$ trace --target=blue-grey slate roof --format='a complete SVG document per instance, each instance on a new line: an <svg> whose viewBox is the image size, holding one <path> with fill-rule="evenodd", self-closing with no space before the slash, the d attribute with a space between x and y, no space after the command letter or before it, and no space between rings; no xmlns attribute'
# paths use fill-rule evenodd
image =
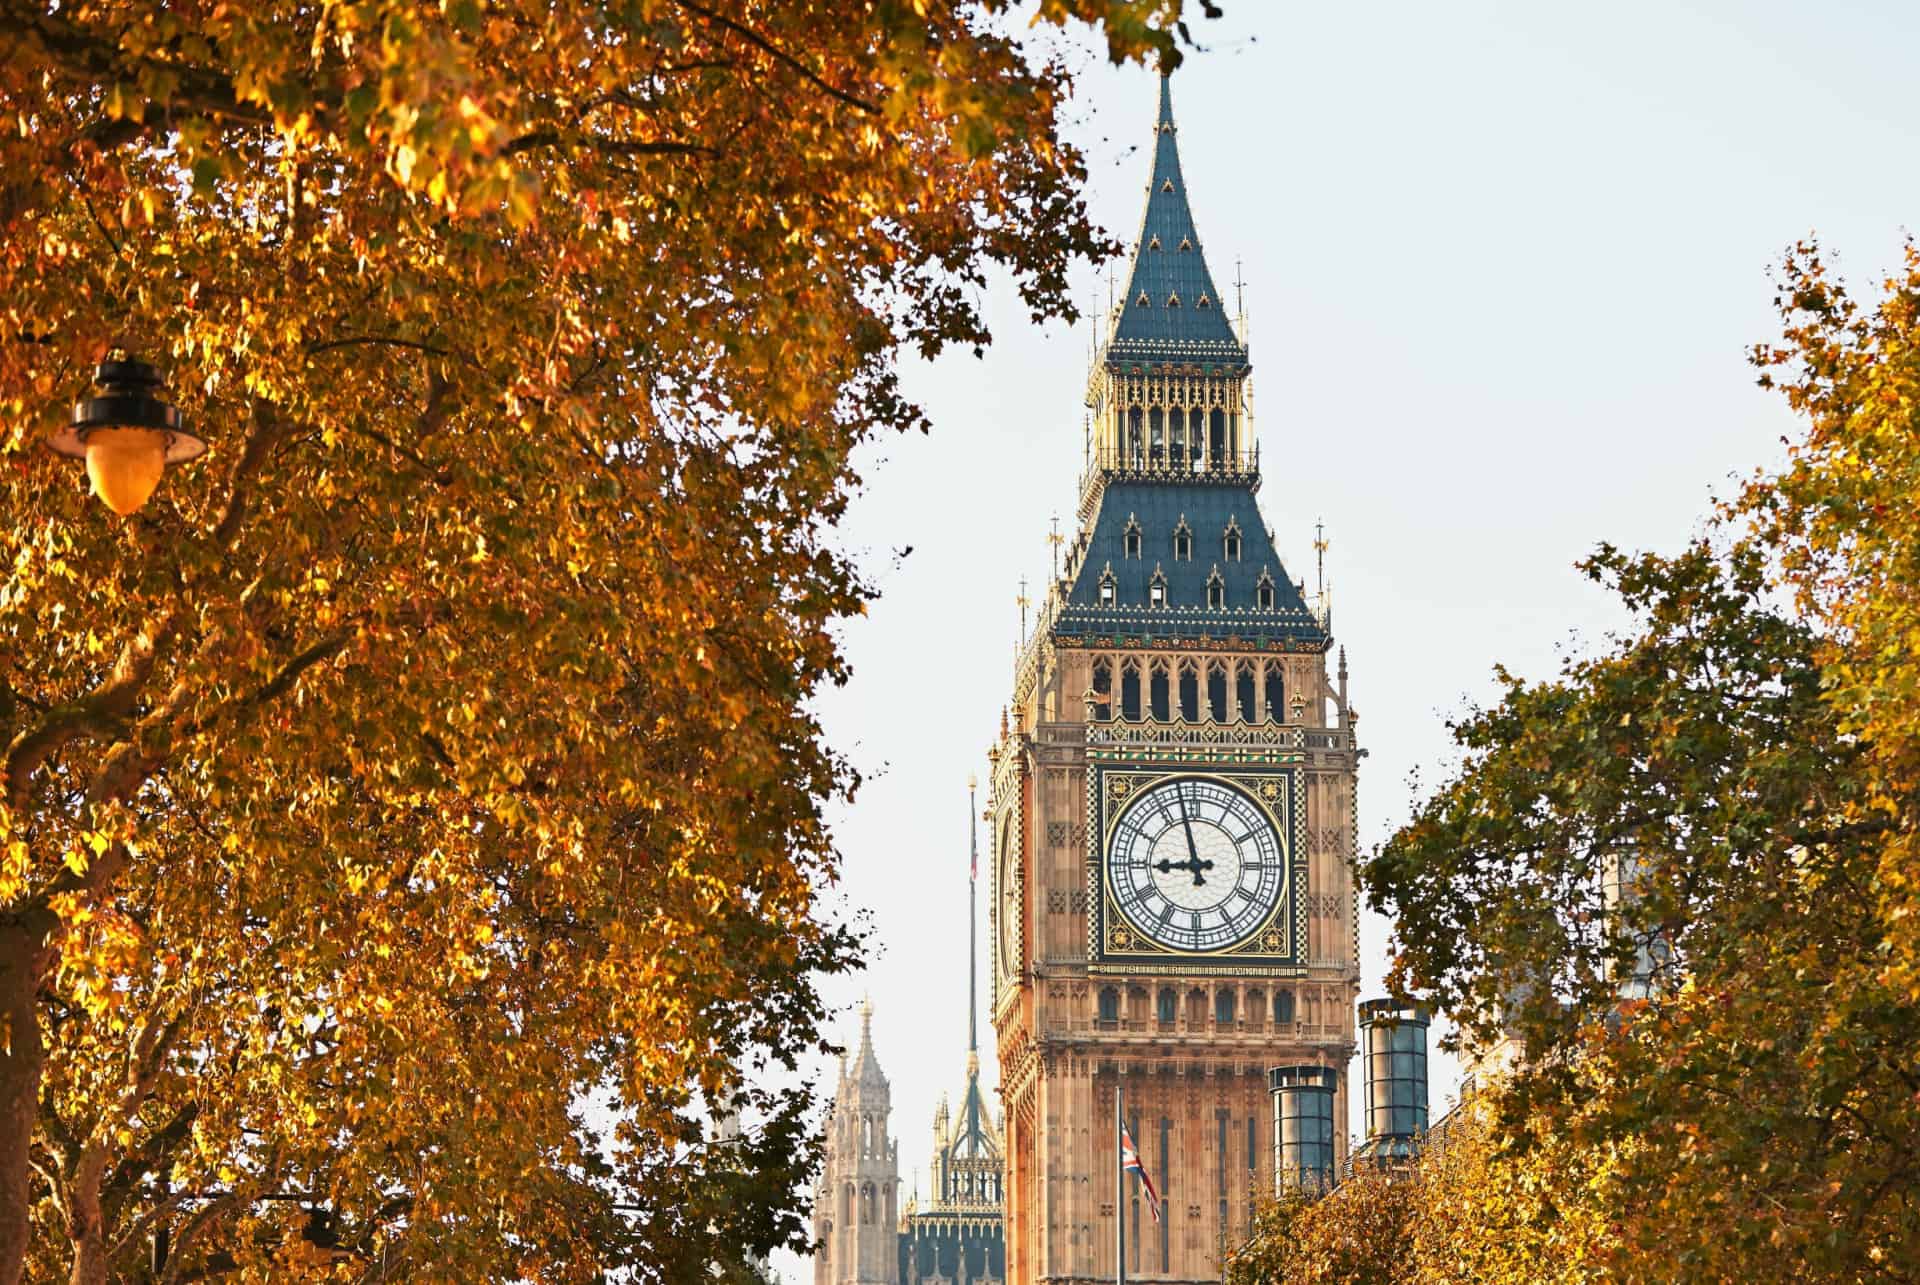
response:
<svg viewBox="0 0 1920 1285"><path fill-rule="evenodd" d="M1301 650L1323 650L1329 639L1282 564L1257 509L1250 482L1114 481L1104 486L1085 549L1076 561L1071 591L1053 626L1056 636L1152 640L1235 637L1252 646L1282 645ZM1175 560L1175 534L1183 518L1193 537L1192 560ZM1232 562L1225 557L1225 535L1230 524L1237 524L1241 537L1241 559ZM1216 568L1224 583L1224 606L1209 607L1206 586ZM1166 578L1166 605L1150 606L1150 585L1157 569ZM1263 573L1272 579L1275 595L1272 609L1258 607L1258 587ZM1126 555L1126 533L1130 521L1140 527L1141 553L1136 558ZM1100 602L1100 580L1110 570L1116 585L1113 605Z"/></svg>
<svg viewBox="0 0 1920 1285"><path fill-rule="evenodd" d="M1167 76L1161 76L1153 171L1126 294L1120 305L1106 354L1109 363L1161 362L1246 365L1247 356L1230 323L1224 303L1207 266L1191 211L1179 159Z"/></svg>

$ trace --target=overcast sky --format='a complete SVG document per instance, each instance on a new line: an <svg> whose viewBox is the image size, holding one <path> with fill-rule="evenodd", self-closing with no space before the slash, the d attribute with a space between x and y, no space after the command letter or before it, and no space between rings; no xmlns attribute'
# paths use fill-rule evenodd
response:
<svg viewBox="0 0 1920 1285"><path fill-rule="evenodd" d="M1252 331L1256 425L1268 466L1260 503L1292 575L1312 581L1313 522L1326 521L1337 640L1349 653L1362 745L1360 844L1369 851L1409 814L1421 778L1434 783L1451 762L1445 720L1491 695L1493 665L1548 677L1563 650L1595 645L1621 619L1571 565L1602 539L1627 548L1677 549L1738 478L1775 459L1794 423L1775 397L1756 389L1745 351L1778 333L1768 272L1792 241L1816 231L1850 280L1867 288L1894 266L1920 203L1912 71L1920 25L1911 3L1626 3L1603 7L1482 2L1321 5L1227 0L1228 21L1193 23L1202 45L1172 82L1180 151L1204 251L1224 292L1241 261ZM830 738L869 778L838 824L846 871L834 905L870 914L878 954L867 974L829 983L847 1041L858 1036L853 1007L869 991L906 1182L927 1165L936 1100L962 1086L966 1024L966 776L979 772L1010 690L1019 579L1045 580L1049 517L1070 515L1076 494L1089 327L1033 326L1008 290L985 298L997 341L981 360L962 353L909 371L936 429L871 451L844 537L884 592L869 616L844 631L855 678L820 705ZM1123 240L1137 230L1150 158L1155 82L1145 70L1115 71L1084 54L1074 136L1089 152L1094 213ZM1371 916L1362 923L1363 998L1379 989L1389 928ZM1454 1069L1435 1061L1435 1113L1458 1083ZM1085 269L1079 297L1105 299L1105 270ZM776 1263L789 1281L811 1281L811 1268L788 1256ZM984 1076L995 1083L991 1028L982 1013Z"/></svg>

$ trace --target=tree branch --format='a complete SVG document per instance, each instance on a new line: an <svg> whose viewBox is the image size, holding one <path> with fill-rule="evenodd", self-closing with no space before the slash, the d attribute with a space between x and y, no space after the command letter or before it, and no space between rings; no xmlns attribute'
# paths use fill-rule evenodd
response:
<svg viewBox="0 0 1920 1285"><path fill-rule="evenodd" d="M869 114L878 114L880 109L878 105L836 88L827 82L791 55L778 48L748 27L689 0L674 0L680 6L734 32L791 69L835 99Z"/></svg>
<svg viewBox="0 0 1920 1285"><path fill-rule="evenodd" d="M172 617L169 613L156 626L135 636L125 645L106 681L84 699L55 709L36 726L17 735L7 753L3 777L7 799L17 812L25 812L31 776L46 759L68 742L84 735L105 735L130 717L139 693L152 672L161 646L172 633Z"/></svg>
<svg viewBox="0 0 1920 1285"><path fill-rule="evenodd" d="M649 155L717 155L716 150L706 145L663 141L622 140L594 134L570 135L550 126L527 132L502 145L499 155L510 156L544 147L566 144L605 154L627 157Z"/></svg>

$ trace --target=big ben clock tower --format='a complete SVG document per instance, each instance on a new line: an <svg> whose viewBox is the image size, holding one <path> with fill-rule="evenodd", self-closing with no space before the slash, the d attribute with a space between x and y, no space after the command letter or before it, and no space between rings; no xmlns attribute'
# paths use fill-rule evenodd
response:
<svg viewBox="0 0 1920 1285"><path fill-rule="evenodd" d="M1008 1282L1096 1283L1115 1279L1116 1218L1125 1220L1128 1278L1142 1281L1217 1282L1225 1250L1247 1234L1252 1196L1273 1183L1273 1119L1265 1072L1276 1065L1322 1064L1340 1073L1335 1119L1343 1122L1358 980L1354 885L1356 747L1343 663L1329 681L1330 619L1308 603L1281 563L1256 501L1263 474L1249 414L1249 358L1208 269L1181 172L1168 86L1163 76L1147 205L1128 283L1088 385L1088 449L1075 535L1017 667L1013 698L992 758L994 1006L1007 1146ZM1135 1190L1115 1209L1114 1091L1122 1088L1129 1131L1167 1203L1157 1224ZM1282 479L1301 476L1270 449L1264 459Z"/></svg>

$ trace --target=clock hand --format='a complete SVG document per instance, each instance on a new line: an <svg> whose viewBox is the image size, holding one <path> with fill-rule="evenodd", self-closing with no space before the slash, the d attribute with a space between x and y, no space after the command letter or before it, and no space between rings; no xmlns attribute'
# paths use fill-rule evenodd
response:
<svg viewBox="0 0 1920 1285"><path fill-rule="evenodd" d="M1184 795L1176 785L1176 798L1180 807L1180 814L1192 869L1195 886L1204 886L1204 880L1201 874L1201 865L1191 827L1190 819L1185 804ZM1211 868L1213 863L1208 861L1205 868Z"/></svg>
<svg viewBox="0 0 1920 1285"><path fill-rule="evenodd" d="M1214 862L1209 859L1203 860L1192 856L1188 860L1174 862L1164 858L1156 863L1150 863L1150 868L1156 869L1162 873L1168 873L1174 870L1190 871L1193 873L1195 886L1204 886L1200 871L1214 868Z"/></svg>

